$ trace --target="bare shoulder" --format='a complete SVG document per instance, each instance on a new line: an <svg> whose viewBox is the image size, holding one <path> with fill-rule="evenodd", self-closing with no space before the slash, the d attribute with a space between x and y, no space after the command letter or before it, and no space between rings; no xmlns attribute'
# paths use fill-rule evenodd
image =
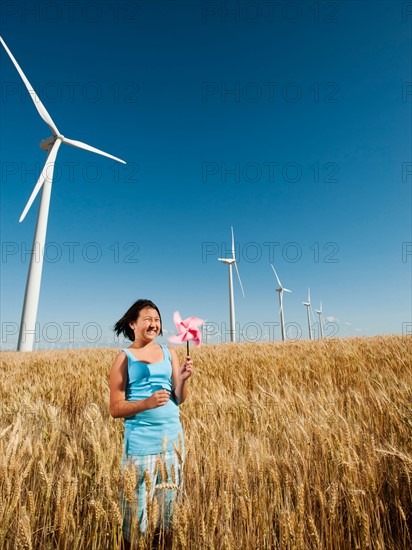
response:
<svg viewBox="0 0 412 550"><path fill-rule="evenodd" d="M127 368L128 361L126 353L123 350L118 353L112 364L111 371L121 371Z"/></svg>

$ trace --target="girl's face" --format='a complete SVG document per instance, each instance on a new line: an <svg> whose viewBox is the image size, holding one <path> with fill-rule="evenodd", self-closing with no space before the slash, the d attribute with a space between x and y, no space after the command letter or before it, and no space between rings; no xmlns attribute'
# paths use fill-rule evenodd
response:
<svg viewBox="0 0 412 550"><path fill-rule="evenodd" d="M155 339L161 330L161 326L160 317L157 311L153 308L149 307L146 307L140 310L137 320L129 324L133 331L134 329L135 337L135 341L142 341L149 342Z"/></svg>

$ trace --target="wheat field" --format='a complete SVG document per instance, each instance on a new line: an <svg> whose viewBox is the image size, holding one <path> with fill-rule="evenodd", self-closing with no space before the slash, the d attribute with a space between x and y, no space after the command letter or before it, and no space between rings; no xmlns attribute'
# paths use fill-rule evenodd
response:
<svg viewBox="0 0 412 550"><path fill-rule="evenodd" d="M192 351L196 371L189 382L189 399L180 407L186 446L184 489L175 511L172 544L174 549L257 549L403 549L412 548L412 338L407 336L382 337L275 343L205 345ZM0 549L122 549L119 489L132 482L130 474L120 475L123 421L109 416L109 368L117 352L113 348L1 354L0 481ZM155 548L153 533L152 528L138 548ZM177 349L182 358L185 349Z"/></svg>

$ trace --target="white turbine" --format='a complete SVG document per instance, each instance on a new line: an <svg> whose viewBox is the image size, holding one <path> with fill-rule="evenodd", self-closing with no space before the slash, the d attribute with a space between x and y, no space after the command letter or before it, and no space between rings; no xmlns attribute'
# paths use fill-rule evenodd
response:
<svg viewBox="0 0 412 550"><path fill-rule="evenodd" d="M276 277L279 286L280 287L275 290L280 293L279 294L279 304L281 333L282 341L285 341L286 337L285 330L284 318L283 305L283 292L291 292L291 291L283 287L280 281L275 269L273 265L271 264L272 269Z"/></svg>
<svg viewBox="0 0 412 550"><path fill-rule="evenodd" d="M25 292L17 351L31 351L33 346L43 263L43 252L45 244L47 225L54 166L58 150L61 144L64 143L102 155L122 163L127 164L123 160L82 142L66 138L60 133L51 117L37 95L14 57L2 38L0 37L1 42L23 81L30 95L39 114L54 134L40 143L40 147L48 152L47 158L38 180L19 220L22 222L41 188L42 190L33 245L33 251L31 258ZM39 251L39 259L35 253L34 250Z"/></svg>
<svg viewBox="0 0 412 550"><path fill-rule="evenodd" d="M310 311L311 307L310 298L310 290L308 287L308 298L307 302L302 302L302 304L304 304L307 309L308 328L309 334L309 339L312 340L312 332L311 328Z"/></svg>
<svg viewBox="0 0 412 550"><path fill-rule="evenodd" d="M229 284L229 294L230 316L230 336L231 342L236 342L235 317L234 299L233 286L232 265L234 264L237 274L242 292L244 298L244 292L243 287L237 265L235 254L235 243L234 236L233 227L231 227L232 237L232 258L219 258L218 261L228 264Z"/></svg>
<svg viewBox="0 0 412 550"><path fill-rule="evenodd" d="M323 329L323 315L322 304L322 300L320 303L320 309L315 311L319 317L319 335L320 339L322 339L324 338Z"/></svg>

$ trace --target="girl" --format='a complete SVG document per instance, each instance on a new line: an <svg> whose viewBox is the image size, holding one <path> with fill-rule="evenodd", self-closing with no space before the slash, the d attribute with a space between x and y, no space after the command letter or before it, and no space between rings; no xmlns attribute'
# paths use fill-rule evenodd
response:
<svg viewBox="0 0 412 550"><path fill-rule="evenodd" d="M156 337L162 334L162 324L160 312L156 305L150 300L137 300L115 325L114 330L117 335L122 334L133 342L128 348L121 351L113 363L110 373L110 413L113 418L125 418L124 447L122 462L122 469L133 464L136 469L137 481L133 503L128 502L121 492L121 503L124 514L123 531L124 539L131 543L133 531L137 532L136 526L132 525L132 516L137 517L141 534L147 530L147 507L146 492L150 487L150 501L156 495L159 500L159 508L162 512L162 528L168 530L170 526L173 504L177 489L181 488L184 456L184 442L178 407L187 398L187 380L191 376L193 365L189 355L181 367L175 351L155 342ZM150 477L150 482L145 481L145 470Z"/></svg>

